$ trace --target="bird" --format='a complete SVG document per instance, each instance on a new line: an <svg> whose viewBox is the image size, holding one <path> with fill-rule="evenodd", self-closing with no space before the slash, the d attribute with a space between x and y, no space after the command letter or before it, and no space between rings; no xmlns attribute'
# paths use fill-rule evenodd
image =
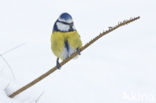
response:
<svg viewBox="0 0 156 103"><path fill-rule="evenodd" d="M59 61L59 59L62 59L63 60L67 58L73 54L75 52L77 52L80 56L80 49L82 46L82 42L80 36L75 27L72 16L69 13L65 12L61 14L55 22L53 28L51 36L51 47L52 51L57 58L56 61L56 65L57 69L60 69L61 67Z"/></svg>

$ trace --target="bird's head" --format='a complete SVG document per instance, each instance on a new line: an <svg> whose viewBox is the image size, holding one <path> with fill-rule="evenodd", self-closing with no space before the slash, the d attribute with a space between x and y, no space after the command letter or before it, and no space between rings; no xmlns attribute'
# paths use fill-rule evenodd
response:
<svg viewBox="0 0 156 103"><path fill-rule="evenodd" d="M74 26L73 20L70 14L66 13L62 13L57 20L54 25L53 31L67 32L75 31L76 30Z"/></svg>

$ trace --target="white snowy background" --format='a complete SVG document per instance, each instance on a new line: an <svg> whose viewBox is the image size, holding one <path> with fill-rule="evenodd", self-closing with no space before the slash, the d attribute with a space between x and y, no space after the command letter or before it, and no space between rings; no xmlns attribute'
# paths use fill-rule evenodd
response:
<svg viewBox="0 0 156 103"><path fill-rule="evenodd" d="M78 1L70 0L4 0L0 0L0 55L11 48L24 43L24 45L3 55L10 65L15 75L16 80L13 79L10 71L3 59L0 57L0 103L35 103L33 102L43 91L44 93L37 103L156 103L156 24L156 0L76 0ZM71 61L65 65L59 70L29 89L13 99L8 99L5 95L4 88L10 89L11 88L15 88L7 91L12 92L18 88L26 84L47 71L54 66L56 62L56 58L51 51L50 46L50 39L53 25L55 21L62 12L69 12L73 17L76 28L78 31L84 44L104 30L108 27L112 26L125 19L129 19L130 17L141 16L141 19L110 33L99 40L80 54L82 55L77 59ZM8 83L10 87L7 87Z"/></svg>

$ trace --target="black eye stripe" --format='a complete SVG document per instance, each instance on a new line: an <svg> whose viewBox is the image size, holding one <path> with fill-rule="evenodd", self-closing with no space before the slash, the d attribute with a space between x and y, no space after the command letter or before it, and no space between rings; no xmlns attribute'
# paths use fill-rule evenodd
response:
<svg viewBox="0 0 156 103"><path fill-rule="evenodd" d="M59 22L66 25L73 26L73 21L72 23L68 23L61 21L57 21Z"/></svg>

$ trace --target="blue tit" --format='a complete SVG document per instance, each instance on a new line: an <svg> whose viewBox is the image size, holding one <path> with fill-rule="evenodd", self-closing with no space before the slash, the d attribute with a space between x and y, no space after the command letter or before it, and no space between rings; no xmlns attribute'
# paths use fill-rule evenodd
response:
<svg viewBox="0 0 156 103"><path fill-rule="evenodd" d="M72 17L69 13L62 13L59 17L54 24L52 33L51 38L51 48L54 54L57 58L56 62L56 66L59 70L60 69L59 58L63 60L67 58L73 54L74 52L78 52L79 55L80 53L80 48L82 47L82 43L79 35L76 29L75 28L74 23Z"/></svg>

